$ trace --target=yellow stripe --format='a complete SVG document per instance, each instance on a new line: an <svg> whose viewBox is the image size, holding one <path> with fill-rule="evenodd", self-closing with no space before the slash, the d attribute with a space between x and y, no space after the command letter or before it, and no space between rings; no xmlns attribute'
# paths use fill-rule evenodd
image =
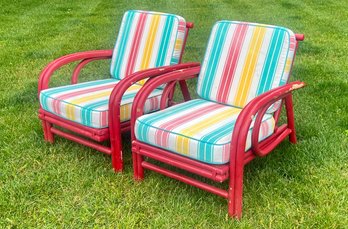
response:
<svg viewBox="0 0 348 229"><path fill-rule="evenodd" d="M158 28L160 19L160 15L154 15L152 18L150 26L150 28L147 39L146 40L146 45L144 51L143 57L140 70L146 69L150 66L149 65L151 58L152 51L155 40L156 35Z"/></svg>
<svg viewBox="0 0 348 229"><path fill-rule="evenodd" d="M75 109L74 110L75 106L72 104L67 104L66 108L66 112L67 118L74 121L76 120L75 117L74 111Z"/></svg>
<svg viewBox="0 0 348 229"><path fill-rule="evenodd" d="M110 89L101 91L101 92L93 94L94 95L85 96L68 101L69 103L66 107L66 114L68 119L72 120L76 120L75 117L75 107L76 105L80 106L81 104L86 102L95 100L101 98L101 97L110 96L111 92L112 92L113 88ZM137 91L142 87L136 84L134 84L127 89L125 94L135 92L133 91ZM123 115L123 116L128 117L130 116L129 111ZM121 117L122 117L122 110L121 112Z"/></svg>
<svg viewBox="0 0 348 229"><path fill-rule="evenodd" d="M74 112L75 108L76 105L80 106L80 104L86 102L101 98L102 97L109 96L111 93L112 89L105 91L95 94L87 96L83 96L83 97L72 100L69 101L70 104L67 105L66 110L67 114L67 118L72 119L70 120L75 120L75 116Z"/></svg>
<svg viewBox="0 0 348 229"><path fill-rule="evenodd" d="M258 55L262 46L262 42L266 32L266 28L258 27L253 31L253 33L251 42L247 56L245 60L245 64L242 71L241 78L238 89L236 95L234 104L237 106L244 106L246 102L248 96L256 66L257 65Z"/></svg>
<svg viewBox="0 0 348 229"><path fill-rule="evenodd" d="M126 105L122 105L120 108L120 120L121 122L129 120L131 115L130 116L131 106L133 104L124 104Z"/></svg>
<svg viewBox="0 0 348 229"><path fill-rule="evenodd" d="M82 98L78 98L73 100L70 100L69 103L77 105L81 105L79 104L90 101L97 99L99 99L101 97L107 96L111 94L112 89L109 90L100 92L92 95L84 96Z"/></svg>
<svg viewBox="0 0 348 229"><path fill-rule="evenodd" d="M149 30L148 36L146 40L146 45L144 49L144 52L140 68L139 70L141 70L149 68L153 46L155 41L156 33L158 29L160 19L160 15L154 15L152 18L150 28L150 32ZM146 81L146 79L144 79L138 82L138 83L142 85L144 85Z"/></svg>
<svg viewBox="0 0 348 229"><path fill-rule="evenodd" d="M141 86L137 84L134 84L130 86L126 91L127 92L131 92L135 90L139 90L142 86Z"/></svg>
<svg viewBox="0 0 348 229"><path fill-rule="evenodd" d="M69 101L70 104L67 104L66 109L67 118L71 120L76 120L74 110L75 112L75 107L76 105L80 106L81 104L86 102L91 101L98 99L102 97L108 96L111 94L112 90L112 88L105 91L100 92L92 95L87 96L87 95L80 98L77 98ZM134 91L139 90L140 86L138 85L132 85L131 87L127 89L126 93L129 92L127 93Z"/></svg>
<svg viewBox="0 0 348 229"><path fill-rule="evenodd" d="M175 45L175 50L180 50L182 46L183 40L181 39L177 39Z"/></svg>
<svg viewBox="0 0 348 229"><path fill-rule="evenodd" d="M137 82L141 85L144 85L145 84L147 79L144 79Z"/></svg>
<svg viewBox="0 0 348 229"><path fill-rule="evenodd" d="M189 126L186 128L180 131L181 136L180 134L177 138L176 146L177 152L184 154L187 154L189 151L189 144L190 138L187 138L192 137L198 133L203 131L207 128L214 125L219 122L239 112L239 109L232 108L228 110L224 109L214 114L213 117L205 117L207 118L201 120L199 123L193 124L193 126ZM189 136L187 137L183 137L184 136Z"/></svg>
<svg viewBox="0 0 348 229"><path fill-rule="evenodd" d="M284 72L290 72L292 61L289 57L286 62L286 64Z"/></svg>

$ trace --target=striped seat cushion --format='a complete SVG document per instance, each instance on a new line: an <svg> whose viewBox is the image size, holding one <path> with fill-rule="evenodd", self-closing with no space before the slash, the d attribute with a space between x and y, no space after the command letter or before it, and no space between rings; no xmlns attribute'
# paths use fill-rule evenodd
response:
<svg viewBox="0 0 348 229"><path fill-rule="evenodd" d="M115 46L112 59L110 72L113 77L117 79L122 79L128 75L137 71L150 68L170 65L178 63L182 50L186 29L186 21L181 17L176 15L153 12L139 11L130 10L125 13L122 22ZM142 81L141 85L146 81Z"/></svg>
<svg viewBox="0 0 348 229"><path fill-rule="evenodd" d="M150 114L145 115L140 117L136 120L135 131L136 138L140 141L210 164L223 164L229 162L230 144L234 125L241 109L201 99L196 99ZM266 114L263 118L260 130L259 140L262 140L271 135L274 129L274 120L272 115ZM251 136L253 125L252 123L247 137L246 150L251 147Z"/></svg>
<svg viewBox="0 0 348 229"><path fill-rule="evenodd" d="M109 98L113 88L120 81L116 79L108 79L104 80L101 80L65 86L52 88L41 91L40 96L40 101L41 107L45 110L61 117L78 123L87 126L95 128L103 128L108 127L108 108ZM120 110L120 116L121 122L129 120L131 112L131 105L136 94L142 86L134 83L126 92L122 99ZM147 112L155 110L159 108L159 103L162 92L160 89L156 89L150 96L146 102L145 109Z"/></svg>
<svg viewBox="0 0 348 229"><path fill-rule="evenodd" d="M212 30L199 77L197 91L200 96L205 99L238 107L244 107L251 100L257 96L273 88L277 87L286 83L288 79L294 56L296 41L294 33L286 28L266 25L228 21L220 21L215 24Z"/></svg>

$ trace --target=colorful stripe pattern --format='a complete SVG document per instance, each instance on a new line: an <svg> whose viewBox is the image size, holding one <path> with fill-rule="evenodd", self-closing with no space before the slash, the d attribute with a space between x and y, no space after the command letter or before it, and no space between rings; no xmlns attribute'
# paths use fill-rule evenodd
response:
<svg viewBox="0 0 348 229"><path fill-rule="evenodd" d="M155 12L135 11L131 10L126 12L124 15L119 33L113 54L110 72L113 77L117 79L122 79L128 75L137 71L150 68L170 65L178 63L182 52L183 42L186 30L186 21L181 17L176 15L159 13ZM141 84L146 83L143 80Z"/></svg>
<svg viewBox="0 0 348 229"><path fill-rule="evenodd" d="M95 128L103 128L108 127L108 107L110 95L115 85L121 81L111 78L113 79L108 79L88 82L65 86L52 88L44 90L40 93L40 103L43 109L64 118L78 123L87 126ZM142 86L137 84L134 84L127 90L122 99L120 110L120 116L121 122L130 120L132 103L135 96ZM148 112L159 109L160 98L163 90L156 89L150 96L145 105L145 111Z"/></svg>
<svg viewBox="0 0 348 229"><path fill-rule="evenodd" d="M201 98L242 108L251 100L257 96L273 88L277 87L286 83L289 76L294 55L296 40L293 32L285 28L266 25L248 23L227 21L219 21L214 26L209 41L198 82L197 91Z"/></svg>
<svg viewBox="0 0 348 229"><path fill-rule="evenodd" d="M233 129L237 118L242 109L229 106L201 99L196 99L150 114L139 117L136 122L135 129L136 138L141 141L203 162L213 164L223 164L229 162L230 145ZM260 141L271 135L274 129L274 120L272 115L266 114L261 125L259 137ZM251 145L251 135L253 126L252 122L248 135L246 145L246 150L250 149Z"/></svg>

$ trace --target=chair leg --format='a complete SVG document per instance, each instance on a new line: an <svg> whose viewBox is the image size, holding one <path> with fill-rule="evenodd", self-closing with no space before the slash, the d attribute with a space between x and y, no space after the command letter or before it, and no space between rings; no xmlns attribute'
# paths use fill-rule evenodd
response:
<svg viewBox="0 0 348 229"><path fill-rule="evenodd" d="M289 136L289 141L294 144L298 143L297 142L295 126L294 113L293 105L292 94L289 94L285 99L286 114L287 116L288 128L292 131Z"/></svg>
<svg viewBox="0 0 348 229"><path fill-rule="evenodd" d="M136 181L138 176L137 163L137 153L132 150L132 156L133 172L133 176Z"/></svg>
<svg viewBox="0 0 348 229"><path fill-rule="evenodd" d="M112 165L115 172L122 172L123 170L123 164L122 155L122 151L120 150L115 149L112 145L111 147L111 151Z"/></svg>
<svg viewBox="0 0 348 229"><path fill-rule="evenodd" d="M47 121L43 120L42 119L42 124L44 133L44 137L45 141L52 143L54 143L54 135L51 130L52 124Z"/></svg>
<svg viewBox="0 0 348 229"><path fill-rule="evenodd" d="M235 151L231 154L230 169L229 187L228 194L228 212L229 216L237 219L241 219L242 215L242 205L243 187L244 165L244 156L245 150L244 152L245 146L243 145L239 145L234 148Z"/></svg>
<svg viewBox="0 0 348 229"><path fill-rule="evenodd" d="M142 167L142 163L144 159L143 160L143 156L137 153L136 156L137 171L136 172L137 174L135 178L137 180L143 180L144 178L144 168Z"/></svg>
<svg viewBox="0 0 348 229"><path fill-rule="evenodd" d="M111 153L112 163L113 168L115 172L122 172L123 170L122 146L121 139L121 134L119 129L116 129L114 132L109 134L114 136L110 136Z"/></svg>
<svg viewBox="0 0 348 229"><path fill-rule="evenodd" d="M243 185L243 175L239 176L237 175L236 177L236 175L230 178L229 190L228 205L228 213L230 217L238 219L241 219L242 215L242 205Z"/></svg>

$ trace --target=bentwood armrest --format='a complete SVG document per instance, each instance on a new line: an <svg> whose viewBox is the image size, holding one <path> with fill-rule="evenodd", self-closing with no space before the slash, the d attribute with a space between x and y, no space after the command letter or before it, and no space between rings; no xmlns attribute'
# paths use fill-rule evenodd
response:
<svg viewBox="0 0 348 229"><path fill-rule="evenodd" d="M88 63L95 60L106 59L110 59L112 56L112 51L114 50L109 49L111 50L96 50L80 52L69 54L56 59L51 62L44 68L39 77L38 94L43 90L48 88L49 81L53 73L58 69L63 66L76 61L82 61L76 67L72 75L72 83L76 83L78 75L83 66L84 66Z"/></svg>
<svg viewBox="0 0 348 229"><path fill-rule="evenodd" d="M278 138L279 136L273 135L274 139L271 144L264 147L260 147L261 143L259 141L259 134L260 128L264 114L265 114L270 106L278 100L285 99L285 103L288 115L288 109L293 109L292 104L292 100L291 96L293 91L305 87L305 82L295 81L279 87L273 89L256 97L247 104L239 115L235 125L231 143L234 146L241 147L245 147L246 137L247 139L247 133L253 120L255 120L252 133L252 149L255 154L262 157L266 155L270 152L282 141L285 136ZM290 134L283 131L284 132L279 134ZM292 125L290 122L288 125Z"/></svg>

